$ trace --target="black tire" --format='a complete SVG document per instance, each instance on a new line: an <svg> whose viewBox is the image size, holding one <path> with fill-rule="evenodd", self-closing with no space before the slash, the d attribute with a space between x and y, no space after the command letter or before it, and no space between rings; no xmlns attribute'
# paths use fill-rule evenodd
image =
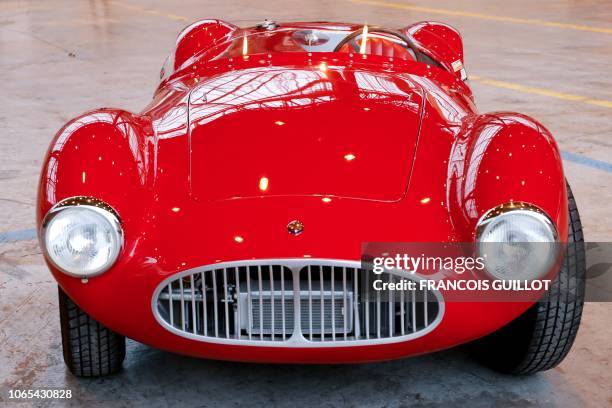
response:
<svg viewBox="0 0 612 408"><path fill-rule="evenodd" d="M105 327L93 319L87 314L64 293L59 287L59 298L60 320L64 360L66 365L73 374L80 377L97 377L115 373L120 370L125 356L125 338Z"/></svg>
<svg viewBox="0 0 612 408"><path fill-rule="evenodd" d="M567 187L569 216L568 245L563 264L558 276L553 282L550 289L539 302L535 304L522 315L505 327L474 343L472 349L477 359L494 370L507 374L526 375L550 369L559 364L567 355L575 339L580 324L585 295L585 284L586 268L584 239L579 215L573 194L568 183Z"/></svg>

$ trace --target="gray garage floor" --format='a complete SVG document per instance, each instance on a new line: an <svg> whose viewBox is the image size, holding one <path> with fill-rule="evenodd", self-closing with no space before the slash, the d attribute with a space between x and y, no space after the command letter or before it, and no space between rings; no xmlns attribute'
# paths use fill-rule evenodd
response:
<svg viewBox="0 0 612 408"><path fill-rule="evenodd" d="M612 5L605 0L507 1L464 0L460 1L338 0L333 2L300 0L179 1L145 0L57 0L35 1L1 0L0 5L0 253L0 405L9 404L8 389L69 388L76 394L70 404L81 402L100 406L164 405L178 403L185 406L253 405L262 406L406 406L410 405L527 406L612 406L612 345L611 304L587 304L578 340L568 358L554 370L527 378L504 377L477 366L460 349L394 362L354 366L285 366L251 365L187 359L130 342L124 373L104 380L77 380L65 371L61 357L55 286L44 266L37 243L33 239L35 191L41 159L53 134L66 120L92 107L111 106L138 111L149 101L162 63L180 29L194 19L215 17L242 24L265 19L343 20L395 26L426 19L445 21L459 28L464 36L467 66L481 111L510 110L527 113L541 120L555 134L564 153L567 176L573 186L581 211L588 241L612 241L612 57Z"/></svg>

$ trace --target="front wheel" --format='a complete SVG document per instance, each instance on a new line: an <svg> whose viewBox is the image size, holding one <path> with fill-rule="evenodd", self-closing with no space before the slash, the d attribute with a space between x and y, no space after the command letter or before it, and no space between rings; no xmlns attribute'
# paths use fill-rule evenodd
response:
<svg viewBox="0 0 612 408"><path fill-rule="evenodd" d="M66 295L59 287L59 298L60 320L64 360L66 365L74 375L82 377L98 377L118 372L121 368L125 355L125 338L105 327L93 319Z"/></svg>
<svg viewBox="0 0 612 408"><path fill-rule="evenodd" d="M496 332L474 343L472 348L476 357L484 364L502 373L525 375L550 369L559 364L567 355L575 339L580 323L584 303L586 267L584 241L580 218L573 194L568 183L567 187L569 218L568 245L563 264L557 277L553 282L550 289L539 302L535 304L522 315L512 322Z"/></svg>

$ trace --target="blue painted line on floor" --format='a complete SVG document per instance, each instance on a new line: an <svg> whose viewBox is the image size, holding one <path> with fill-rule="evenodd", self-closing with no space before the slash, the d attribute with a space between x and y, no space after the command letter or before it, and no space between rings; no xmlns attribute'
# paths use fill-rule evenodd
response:
<svg viewBox="0 0 612 408"><path fill-rule="evenodd" d="M602 161L589 158L585 156L579 154L563 151L562 150L561 157L565 160L574 163L579 164L610 173L612 173L612 164L607 162Z"/></svg>
<svg viewBox="0 0 612 408"><path fill-rule="evenodd" d="M582 165L610 173L612 173L612 163L602 161L589 158L579 154L563 151L561 151L561 157L566 161ZM27 229L14 231L0 232L0 244L23 241L33 240L37 238L36 230L33 228L31 229Z"/></svg>
<svg viewBox="0 0 612 408"><path fill-rule="evenodd" d="M33 227L32 229L18 230L16 231L0 232L0 244L22 241L33 240L37 238L36 230Z"/></svg>

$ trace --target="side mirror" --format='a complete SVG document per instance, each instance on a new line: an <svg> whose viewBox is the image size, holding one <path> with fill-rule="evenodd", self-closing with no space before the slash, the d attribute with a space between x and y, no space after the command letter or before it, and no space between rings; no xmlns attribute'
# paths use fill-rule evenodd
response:
<svg viewBox="0 0 612 408"><path fill-rule="evenodd" d="M464 67L463 42L460 33L454 28L446 24L435 22L419 22L399 30L411 38L421 51L436 62L447 71L463 80L467 80L467 74Z"/></svg>

